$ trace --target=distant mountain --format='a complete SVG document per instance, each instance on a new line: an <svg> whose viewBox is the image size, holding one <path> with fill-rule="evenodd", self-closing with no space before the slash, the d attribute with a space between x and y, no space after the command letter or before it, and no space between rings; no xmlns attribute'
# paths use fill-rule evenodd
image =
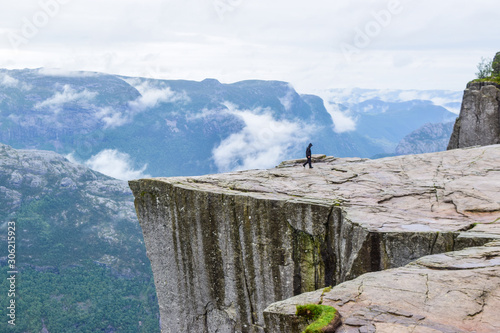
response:
<svg viewBox="0 0 500 333"><path fill-rule="evenodd" d="M127 160L131 169L154 176L193 175L238 169L273 166L290 157L302 157L307 143L314 142L315 152L339 156L369 155L380 149L355 133L344 135L333 132L333 123L320 98L310 95L299 95L288 83L273 81L245 81L232 84L222 84L213 78L200 82L177 80L173 81L123 77L89 72L68 73L40 70L0 70L0 140L16 148L31 148L52 150L91 166L101 163L112 164L118 155Z"/></svg>
<svg viewBox="0 0 500 333"><path fill-rule="evenodd" d="M357 89L332 89L323 93L330 104L334 105L346 116L350 117L355 123L355 128L353 132L383 149L382 155L393 154L398 144L404 137L427 123L446 123L454 120L457 116L456 112L460 107L462 92L434 90L425 91L403 90L376 90L355 88Z"/></svg>
<svg viewBox="0 0 500 333"><path fill-rule="evenodd" d="M0 323L0 331L27 332L40 332L44 326L50 332L113 332L159 332L157 303L150 265L147 257L141 230L136 217L131 193L126 182L113 179L80 165L74 164L54 152L33 150L17 150L0 143L0 227L3 245L0 254L2 276L7 276L7 222L14 222L16 229L16 265L19 270L16 301L18 308L18 318L15 329L7 328L6 320ZM8 298L1 297L2 309L6 309ZM2 286L3 290L8 290L7 286Z"/></svg>
<svg viewBox="0 0 500 333"><path fill-rule="evenodd" d="M328 91L326 110L324 100L317 96L299 94L286 82L253 80L224 84L214 79L207 79L200 82L181 80L160 80L126 77L88 72L67 72L44 69L26 70L0 70L0 141L20 149L25 148L51 150L64 155L72 160L121 179L139 178L145 176L163 176L196 175L234 170L272 167L287 159L302 157L309 141L314 144L313 152L342 157L356 156L363 157L391 153L403 137L428 122L440 122L452 120L457 116L445 108L453 109L460 100L455 92L380 91L363 89ZM350 118L355 126L347 130L342 129L340 115ZM329 109L332 105L340 112L336 114Z"/></svg>
<svg viewBox="0 0 500 333"><path fill-rule="evenodd" d="M401 155L418 154L442 151L446 150L453 130L454 122L448 122L446 123L428 123L403 138L396 148L396 154Z"/></svg>
<svg viewBox="0 0 500 333"><path fill-rule="evenodd" d="M379 100L384 102L395 103L420 100L421 101L428 101L437 106L441 106L453 113L458 114L460 110L461 103L463 95L463 91L440 90L409 90L387 89L371 89L353 88L351 89L330 89L320 93L328 101L345 105L355 105L370 100Z"/></svg>
<svg viewBox="0 0 500 333"><path fill-rule="evenodd" d="M429 122L433 123L454 121L456 115L439 106L433 105L431 102L418 100L414 101L394 103L390 102L382 102L378 100L369 100L356 105L356 108L351 109L352 113L357 121L356 132L363 135L381 146L386 147L385 152L394 152L396 146L405 136Z"/></svg>

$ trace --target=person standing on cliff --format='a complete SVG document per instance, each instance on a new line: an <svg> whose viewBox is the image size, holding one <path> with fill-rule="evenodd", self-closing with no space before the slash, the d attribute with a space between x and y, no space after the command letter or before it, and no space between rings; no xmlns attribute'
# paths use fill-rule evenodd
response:
<svg viewBox="0 0 500 333"><path fill-rule="evenodd" d="M307 160L303 165L304 168L307 164L309 164L309 168L313 168L311 164L311 147L314 146L310 142L306 150L306 156Z"/></svg>

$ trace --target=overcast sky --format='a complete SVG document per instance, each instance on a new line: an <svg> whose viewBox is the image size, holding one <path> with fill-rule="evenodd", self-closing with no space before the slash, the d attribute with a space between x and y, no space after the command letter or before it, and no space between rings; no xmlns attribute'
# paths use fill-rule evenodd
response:
<svg viewBox="0 0 500 333"><path fill-rule="evenodd" d="M461 0L354 0L311 0L182 0L177 1L93 0L23 0L3 2L0 12L0 67L9 69L47 67L169 79L203 80L208 77L227 83L248 79L280 80L290 82L301 93L331 88L422 89L464 90L466 82L473 78L481 57L493 57L500 48L500 0L465 1Z"/></svg>

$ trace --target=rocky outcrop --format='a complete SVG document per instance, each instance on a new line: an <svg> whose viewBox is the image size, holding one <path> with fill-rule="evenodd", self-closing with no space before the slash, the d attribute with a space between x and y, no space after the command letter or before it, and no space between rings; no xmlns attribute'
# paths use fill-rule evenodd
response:
<svg viewBox="0 0 500 333"><path fill-rule="evenodd" d="M448 145L448 149L465 148L465 147L491 145L500 143L500 84L492 82L479 82L473 81L468 83L467 87L464 93L460 114L456 120L453 132Z"/></svg>
<svg viewBox="0 0 500 333"><path fill-rule="evenodd" d="M129 181L135 196L135 205L152 265L161 313L162 332L263 332L266 324L263 312L269 304L330 285L336 285L356 278L366 273L404 266L424 256L483 245L500 238L500 176L500 145L469 149L462 149L430 154L400 156L376 160L346 159L317 156L314 169L302 168L303 159L285 162L275 169L247 171L187 178L160 178Z"/></svg>
<svg viewBox="0 0 500 333"><path fill-rule="evenodd" d="M386 271L366 274L354 280L343 283L326 292L322 290L303 294L284 301L273 304L265 310L265 315L268 332L300 333L308 325L295 315L297 305L322 302L323 305L334 306L342 317L342 325L335 331L340 333L377 332L422 332L488 332L495 333L500 331L500 320L497 315L500 304L500 241L483 246L450 253L426 256L404 267Z"/></svg>
<svg viewBox="0 0 500 333"><path fill-rule="evenodd" d="M443 151L447 149L450 137L453 131L453 122L449 122L445 123L428 123L404 137L399 143L395 150L395 155L419 154Z"/></svg>

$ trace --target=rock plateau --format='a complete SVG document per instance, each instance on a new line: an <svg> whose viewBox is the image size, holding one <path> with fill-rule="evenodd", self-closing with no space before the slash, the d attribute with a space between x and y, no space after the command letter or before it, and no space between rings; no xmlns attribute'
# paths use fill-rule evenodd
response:
<svg viewBox="0 0 500 333"><path fill-rule="evenodd" d="M269 304L328 286L336 286L324 299L338 308L343 318L342 328L363 332L375 329L386 332L406 332L417 322L427 323L419 332L459 332L487 317L498 302L497 273L499 257L497 247L485 244L500 240L500 145L485 147L453 150L437 153L401 156L375 160L315 156L314 169L302 168L303 160L286 161L275 169L246 171L196 177L158 178L129 181L135 197L136 211L143 230L148 255L151 260L160 307L162 332L289 332L285 327L295 320L288 307L280 312L274 304L264 313ZM379 313L384 317L396 316L400 321L381 321L379 327L371 323ZM318 301L321 290L298 297ZM498 321L481 323L485 329L498 326ZM457 269L468 250L472 257L463 260L464 269ZM450 281L448 295L440 287ZM457 309L449 309L449 303L455 302ZM422 311L414 310L422 305Z"/></svg>

